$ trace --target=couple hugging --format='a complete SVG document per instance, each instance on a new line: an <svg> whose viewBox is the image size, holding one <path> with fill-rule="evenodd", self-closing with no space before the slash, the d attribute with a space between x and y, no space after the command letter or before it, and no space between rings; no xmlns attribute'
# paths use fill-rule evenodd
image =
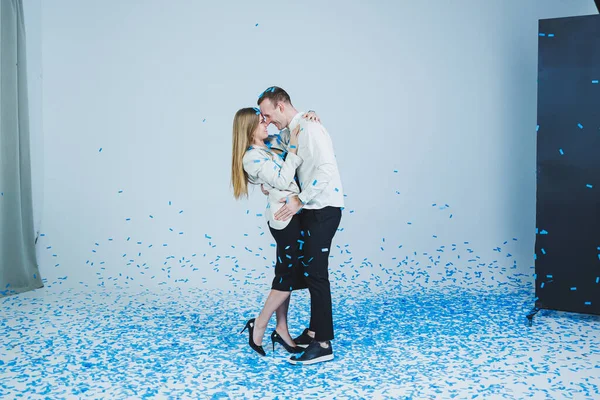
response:
<svg viewBox="0 0 600 400"><path fill-rule="evenodd" d="M241 108L235 115L233 124L232 183L235 198L247 196L249 184L260 185L268 200L266 213L267 223L276 243L276 261L271 290L259 315L249 320L242 331L249 329L249 346L260 355L266 355L262 345L263 337L272 314L276 313L276 328L271 335L274 350L277 341L290 353L295 353L287 360L293 364L313 364L333 359L332 339L334 338L331 295L328 271L328 262L332 240L340 223L344 205L341 181L330 136L314 112L302 113L295 109L287 92L280 87L270 87L259 96L258 107ZM310 323L301 335L292 339L288 330L287 317L291 291L308 288L310 295ZM266 129L272 123L280 132L270 137Z"/></svg>

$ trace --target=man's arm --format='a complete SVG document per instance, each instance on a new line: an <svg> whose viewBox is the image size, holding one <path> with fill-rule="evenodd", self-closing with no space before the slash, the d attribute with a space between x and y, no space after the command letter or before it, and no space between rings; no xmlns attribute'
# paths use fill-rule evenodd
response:
<svg viewBox="0 0 600 400"><path fill-rule="evenodd" d="M316 173L312 176L308 187L301 188L302 192L297 196L291 196L279 201L287 203L277 211L274 215L275 220L288 220L302 208L302 206L309 202L326 188L333 177L336 167L335 157L331 140L324 130L318 125L312 124L304 125L304 138L307 142L306 147L306 151L310 152L316 166Z"/></svg>
<svg viewBox="0 0 600 400"><path fill-rule="evenodd" d="M332 179L336 169L336 162L332 143L330 138L322 128L314 124L309 124L305 129L308 133L305 138L308 143L307 148L311 154L314 163L316 167L315 173L308 182L308 186L301 188L301 192L298 197L303 204L307 204L327 187Z"/></svg>
<svg viewBox="0 0 600 400"><path fill-rule="evenodd" d="M308 187L304 187L298 197L302 204L306 204L309 202L324 190L329 184L333 177L336 166L329 160L327 160L328 156L322 156L321 164L317 168L316 172L309 182Z"/></svg>

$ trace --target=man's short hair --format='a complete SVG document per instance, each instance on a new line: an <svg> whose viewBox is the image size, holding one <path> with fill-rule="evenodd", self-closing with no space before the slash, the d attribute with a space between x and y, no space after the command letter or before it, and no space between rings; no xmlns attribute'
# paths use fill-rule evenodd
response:
<svg viewBox="0 0 600 400"><path fill-rule="evenodd" d="M261 102L268 98L275 107L279 102L283 102L292 105L290 97L286 91L281 88L276 86L272 86L265 90L259 97L257 103L260 107Z"/></svg>

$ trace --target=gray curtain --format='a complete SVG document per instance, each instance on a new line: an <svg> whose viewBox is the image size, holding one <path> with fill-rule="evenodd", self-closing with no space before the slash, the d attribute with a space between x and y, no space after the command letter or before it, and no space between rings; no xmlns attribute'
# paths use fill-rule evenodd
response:
<svg viewBox="0 0 600 400"><path fill-rule="evenodd" d="M0 0L0 297L43 287L36 260L32 191L29 121L26 71L25 32L22 0Z"/></svg>

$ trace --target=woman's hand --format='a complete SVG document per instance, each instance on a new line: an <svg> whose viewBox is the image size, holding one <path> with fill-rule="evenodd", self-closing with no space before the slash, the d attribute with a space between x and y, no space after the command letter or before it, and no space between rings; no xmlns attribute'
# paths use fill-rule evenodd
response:
<svg viewBox="0 0 600 400"><path fill-rule="evenodd" d="M290 136L289 151L291 153L297 154L298 141L298 137L301 131L300 124L298 124L295 129L291 132Z"/></svg>
<svg viewBox="0 0 600 400"><path fill-rule="evenodd" d="M311 110L303 115L303 119L304 118L310 121L320 123L320 119L315 112Z"/></svg>

